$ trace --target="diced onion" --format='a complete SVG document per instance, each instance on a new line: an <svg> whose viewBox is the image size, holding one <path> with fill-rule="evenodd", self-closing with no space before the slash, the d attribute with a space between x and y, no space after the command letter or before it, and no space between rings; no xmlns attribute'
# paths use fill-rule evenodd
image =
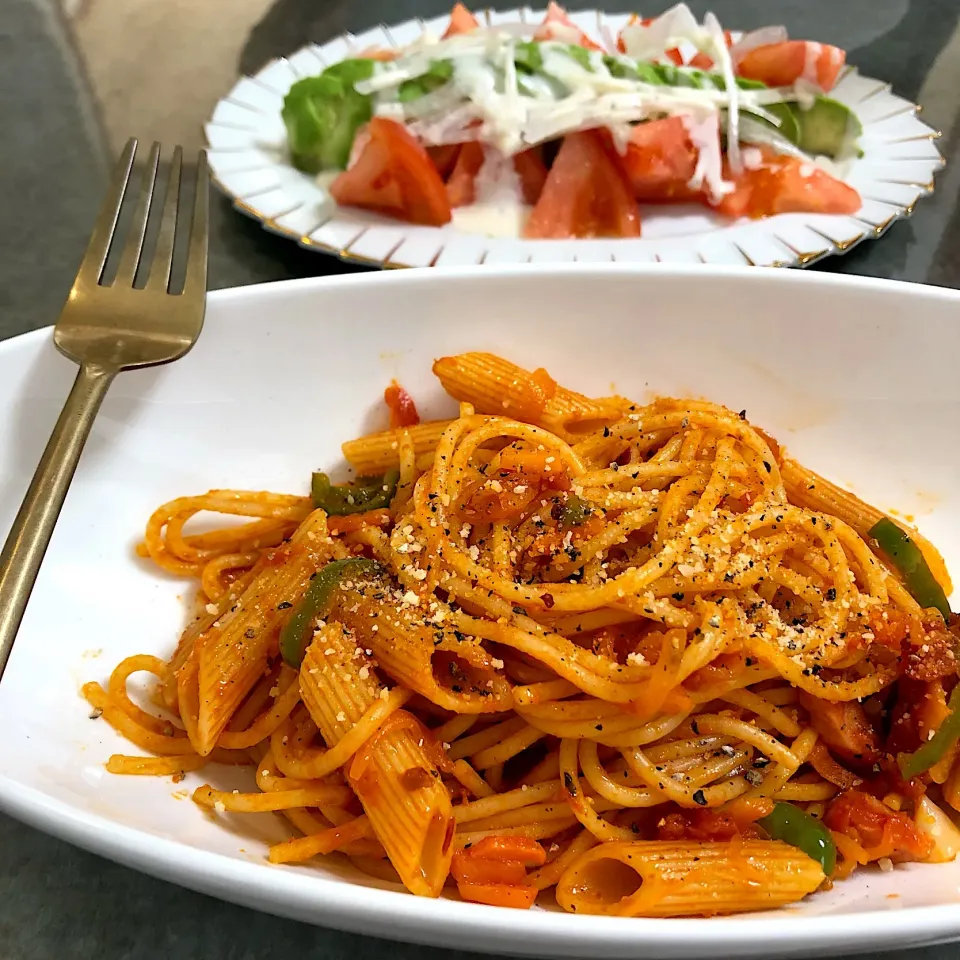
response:
<svg viewBox="0 0 960 960"><path fill-rule="evenodd" d="M915 819L918 828L934 840L934 849L926 862L940 863L953 861L960 852L960 831L950 818L943 810L927 797L923 797L917 805Z"/></svg>

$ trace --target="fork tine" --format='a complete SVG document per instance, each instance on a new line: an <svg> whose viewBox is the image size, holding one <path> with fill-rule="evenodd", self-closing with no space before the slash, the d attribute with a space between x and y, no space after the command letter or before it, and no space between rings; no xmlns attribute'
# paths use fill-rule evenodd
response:
<svg viewBox="0 0 960 960"><path fill-rule="evenodd" d="M176 234L176 227L181 179L182 157L182 147L176 146L172 159L159 232L151 270L147 284L147 289L161 289L165 291L169 284Z"/></svg>
<svg viewBox="0 0 960 960"><path fill-rule="evenodd" d="M125 245L114 283L118 286L132 286L135 280L144 242L153 196L160 154L160 143L154 142L149 156L144 174L144 180L137 203L137 207L130 228L130 232Z"/></svg>
<svg viewBox="0 0 960 960"><path fill-rule="evenodd" d="M137 142L136 138L129 138L115 169L106 198L97 219L77 275L77 281L86 281L93 284L98 283L103 271L111 245L136 154Z"/></svg>
<svg viewBox="0 0 960 960"><path fill-rule="evenodd" d="M207 282L208 240L209 183L206 151L201 150L198 157L196 189L193 216L189 240L187 267L183 291L185 295L206 293Z"/></svg>

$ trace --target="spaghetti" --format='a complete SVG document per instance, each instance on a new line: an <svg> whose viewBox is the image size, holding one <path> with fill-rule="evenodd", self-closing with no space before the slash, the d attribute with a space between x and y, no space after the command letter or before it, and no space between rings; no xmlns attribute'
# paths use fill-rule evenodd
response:
<svg viewBox="0 0 960 960"><path fill-rule="evenodd" d="M314 498L224 490L173 500L153 513L139 552L164 569L199 581L197 614L168 662L142 654L121 662L105 687L89 682L82 692L111 725L152 757L111 756L110 772L182 776L212 763L248 764L259 788L241 794L198 786L194 801L211 811L280 812L297 833L269 850L271 861L288 864L339 851L367 873L400 881L416 895L437 896L450 883L469 901L526 908L551 887L565 910L632 916L708 915L774 907L797 900L866 864L953 859L960 836L946 810L960 811L958 619L945 604L950 585L942 559L927 541L792 460L742 413L700 401L661 399L642 407L618 397L594 400L559 387L543 369L531 372L484 353L438 360L433 369L460 407L457 418L422 425L406 392L389 387L392 429L344 444L345 455L365 476L342 488L314 479ZM126 679L137 670L155 674L164 720L130 700ZM187 535L187 522L204 511L248 518L243 524Z"/></svg>

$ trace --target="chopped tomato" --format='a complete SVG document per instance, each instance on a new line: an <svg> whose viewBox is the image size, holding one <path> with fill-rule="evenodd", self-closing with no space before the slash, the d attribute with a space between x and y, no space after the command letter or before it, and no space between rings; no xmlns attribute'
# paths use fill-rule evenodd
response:
<svg viewBox="0 0 960 960"><path fill-rule="evenodd" d="M527 482L523 476L498 469L492 477L482 477L465 485L465 495L459 506L460 513L471 522L494 522L508 519L513 520L521 516L539 495L539 485Z"/></svg>
<svg viewBox="0 0 960 960"><path fill-rule="evenodd" d="M809 712L812 724L825 744L846 759L871 764L880 757L880 744L877 732L870 723L861 704L857 701L833 702L822 700L802 691L799 695L801 705Z"/></svg>
<svg viewBox="0 0 960 960"><path fill-rule="evenodd" d="M545 368L538 367L530 374L531 378L542 393L546 403L552 400L555 396L559 388L557 383Z"/></svg>
<svg viewBox="0 0 960 960"><path fill-rule="evenodd" d="M896 683L896 698L889 710L890 717L889 730L885 744L885 751L894 756L901 752L911 753L921 745L920 727L917 706L924 701L928 692L928 683L912 679L908 676L901 676Z"/></svg>
<svg viewBox="0 0 960 960"><path fill-rule="evenodd" d="M692 189L688 185L696 170L698 154L688 135L682 119L678 116L640 123L634 127L625 153L622 157L622 164L631 184L636 199L642 202L673 202L703 199L702 191Z"/></svg>
<svg viewBox="0 0 960 960"><path fill-rule="evenodd" d="M923 860L932 852L933 840L919 829L911 818L905 814L893 810L871 795L859 790L848 790L833 800L828 807L823 820L824 824L832 830L850 837L863 847L871 861L887 857L896 861Z"/></svg>
<svg viewBox="0 0 960 960"><path fill-rule="evenodd" d="M735 514L742 514L748 511L755 501L755 496L754 492L750 490L746 490L742 495L735 497L729 495L725 496L722 502L722 507L727 510Z"/></svg>
<svg viewBox="0 0 960 960"><path fill-rule="evenodd" d="M369 122L366 139L354 163L335 180L329 190L338 203L373 210L408 222L439 226L450 221L451 213L444 184L425 149L400 123L377 116Z"/></svg>
<svg viewBox="0 0 960 960"><path fill-rule="evenodd" d="M375 509L358 513L340 516L328 516L327 521L327 528L331 536L336 536L356 531L368 527L386 528L392 525L392 519L390 513L387 509Z"/></svg>
<svg viewBox="0 0 960 960"><path fill-rule="evenodd" d="M598 514L590 514L582 524L567 528L559 524L548 524L541 527L523 553L523 568L525 575L532 575L545 559L549 563L555 559L565 560L569 558L571 549L576 550L579 544L602 532L605 527L603 519ZM611 646L617 636L616 627L605 627L588 635L595 645L595 652L601 652L597 649L596 644L601 644L605 656L616 656L606 651L618 649ZM557 498L556 505L560 510L566 499ZM627 653L634 652L630 647L619 661L623 662Z"/></svg>
<svg viewBox="0 0 960 960"><path fill-rule="evenodd" d="M446 185L447 194L451 207L467 206L475 201L475 180L484 162L484 148L479 142L471 141L462 144L455 164Z"/></svg>
<svg viewBox="0 0 960 960"><path fill-rule="evenodd" d="M479 27L479 22L469 9L463 3L459 2L452 8L450 22L443 36L443 39L462 34L470 33Z"/></svg>
<svg viewBox="0 0 960 960"><path fill-rule="evenodd" d="M525 203L535 206L541 195L548 176L548 170L539 147L534 147L517 154L513 158L513 164L520 181L521 192Z"/></svg>
<svg viewBox="0 0 960 960"><path fill-rule="evenodd" d="M774 154L770 151L762 151L763 161L758 167L745 170L737 176L725 169L724 177L735 184L734 191L725 195L714 207L727 216L756 218L783 213L798 212L841 214L852 214L860 209L862 202L856 190L832 176L811 162L798 158Z"/></svg>
<svg viewBox="0 0 960 960"><path fill-rule="evenodd" d="M596 130L567 134L553 164L540 197L525 227L524 235L529 238L563 239L601 237L640 237L640 216L629 183L615 150Z"/></svg>
<svg viewBox="0 0 960 960"><path fill-rule="evenodd" d="M773 810L773 802L765 798L752 798L748 800L736 800L722 809L716 810L702 809L669 814L658 822L658 840L694 840L699 842L728 841L737 838L751 839L762 838L764 834L753 824Z"/></svg>
<svg viewBox="0 0 960 960"><path fill-rule="evenodd" d="M534 35L534 41L554 41L581 46L593 50L602 50L601 46L596 43L585 33L572 22L563 7L551 0L544 20Z"/></svg>
<svg viewBox="0 0 960 960"><path fill-rule="evenodd" d="M459 893L466 900L494 905L524 909L531 907L539 890L527 881L526 867L541 867L546 861L546 855L541 845L535 841L524 837L487 837L470 847L462 849L454 855L451 866L451 873L457 883Z"/></svg>
<svg viewBox="0 0 960 960"><path fill-rule="evenodd" d="M640 620L620 624L608 625L592 631L580 633L571 637L576 643L602 656L624 663L628 655L636 653L652 664L658 659L661 648L661 632L652 630L648 621Z"/></svg>
<svg viewBox="0 0 960 960"><path fill-rule="evenodd" d="M772 87L789 86L802 78L816 84L826 92L832 89L845 62L846 52L835 46L808 41L795 40L763 45L750 50L739 61L736 73L745 78L760 81Z"/></svg>
<svg viewBox="0 0 960 960"><path fill-rule="evenodd" d="M900 653L909 636L910 618L899 609L891 604L881 610L876 610L870 614L868 622L869 631L873 633L873 643L891 650Z"/></svg>
<svg viewBox="0 0 960 960"><path fill-rule="evenodd" d="M490 836L482 839L469 848L471 858L501 861L506 860L519 862L528 867L539 867L544 865L546 861L546 855L542 846L536 841L527 837L511 836Z"/></svg>
<svg viewBox="0 0 960 960"><path fill-rule="evenodd" d="M541 495L543 490L569 487L569 477L560 469L549 469L545 461L548 453L518 448L515 444L503 449L497 460L486 471L464 485L464 495L459 505L460 514L472 521L494 521L519 518Z"/></svg>
<svg viewBox="0 0 960 960"><path fill-rule="evenodd" d="M476 884L503 884L516 885L523 884L526 878L526 870L523 864L515 860L492 860L456 855L451 867L451 873L457 883Z"/></svg>
<svg viewBox="0 0 960 960"><path fill-rule="evenodd" d="M528 909L533 906L539 891L535 886L530 885L514 886L503 884L485 884L458 884L458 891L464 900L491 905L519 909Z"/></svg>
<svg viewBox="0 0 960 960"><path fill-rule="evenodd" d="M685 681L685 686L692 690L697 691L725 686L743 673L747 668L747 659L742 652L721 654L708 664L696 671Z"/></svg>
<svg viewBox="0 0 960 960"><path fill-rule="evenodd" d="M640 25L645 27L651 25L656 18L642 18L637 14L633 13L627 23L627 27ZM665 51L665 56L674 64L678 66L683 65L683 56L678 48L672 48ZM617 40L617 48L619 52L626 53L626 49L621 30L621 34Z"/></svg>
<svg viewBox="0 0 960 960"><path fill-rule="evenodd" d="M930 616L925 616L922 622L922 630L918 646L907 641L904 645L905 659L905 673L914 680L931 681L956 675L959 666L954 652L958 641L954 634L944 623L939 614L934 613Z"/></svg>
<svg viewBox="0 0 960 960"><path fill-rule="evenodd" d="M569 489L569 478L554 460L549 461L552 454L547 451L535 450L521 442L509 445L501 451L496 465L498 470L518 475L530 482L548 489Z"/></svg>
<svg viewBox="0 0 960 960"><path fill-rule="evenodd" d="M457 161L459 153L461 149L461 144L453 144L449 145L433 146L427 148L427 152L441 177L445 180L449 177L453 170Z"/></svg>
<svg viewBox="0 0 960 960"><path fill-rule="evenodd" d="M394 381L385 389L384 400L390 411L390 425L392 429L414 426L420 423L420 417L413 399L405 389Z"/></svg>

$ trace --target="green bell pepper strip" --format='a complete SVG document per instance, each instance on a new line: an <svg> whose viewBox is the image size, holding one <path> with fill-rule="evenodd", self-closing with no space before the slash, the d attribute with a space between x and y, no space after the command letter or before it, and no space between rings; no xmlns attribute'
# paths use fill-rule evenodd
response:
<svg viewBox="0 0 960 960"><path fill-rule="evenodd" d="M836 862L836 848L830 832L820 821L812 817L796 806L787 802L776 802L772 812L756 822L774 839L782 840L799 849L821 865L826 876L830 876L834 870Z"/></svg>
<svg viewBox="0 0 960 960"><path fill-rule="evenodd" d="M951 692L947 705L950 711L932 738L924 743L915 752L898 754L897 760L900 771L905 780L909 780L927 771L941 760L951 746L960 736L960 683Z"/></svg>
<svg viewBox="0 0 960 960"><path fill-rule="evenodd" d="M312 635L313 623L328 610L333 592L346 577L378 575L382 569L376 561L361 557L351 557L327 563L313 578L304 596L280 632L279 643L280 652L285 662L292 667L299 668Z"/></svg>
<svg viewBox="0 0 960 960"><path fill-rule="evenodd" d="M949 620L951 611L944 591L935 578L920 549L908 535L889 518L883 517L868 532L868 536L876 540L880 548L902 575L907 590L923 609L935 608L940 612L945 621Z"/></svg>
<svg viewBox="0 0 960 960"><path fill-rule="evenodd" d="M399 471L395 469L386 473L381 477L360 477L355 485L333 485L326 473L316 472L312 474L311 487L311 496L315 507L325 510L330 515L342 516L388 507L395 494L399 478Z"/></svg>
<svg viewBox="0 0 960 960"><path fill-rule="evenodd" d="M591 512L587 503L575 495L571 495L564 505L560 513L560 521L561 525L566 527L582 525L585 521Z"/></svg>

